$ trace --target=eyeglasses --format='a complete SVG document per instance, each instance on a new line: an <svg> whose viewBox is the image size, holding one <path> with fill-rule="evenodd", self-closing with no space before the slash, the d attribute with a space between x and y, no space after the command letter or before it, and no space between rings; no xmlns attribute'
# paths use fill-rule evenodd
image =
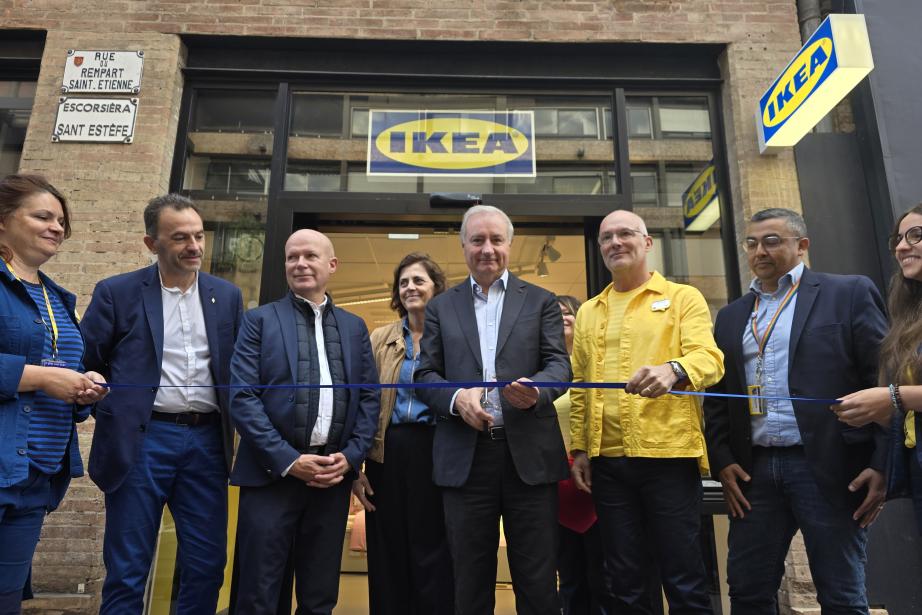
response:
<svg viewBox="0 0 922 615"><path fill-rule="evenodd" d="M889 247L891 252L895 252L897 247L904 238L908 246L911 246L919 243L922 239L922 226L915 226L906 230L904 234L896 233L890 236L889 241Z"/></svg>
<svg viewBox="0 0 922 615"><path fill-rule="evenodd" d="M793 236L784 237L776 235L768 235L761 238L747 237L741 243L742 248L748 252L752 252L756 251L760 243L767 250L771 250L779 248L785 240L792 239L798 240L803 237Z"/></svg>
<svg viewBox="0 0 922 615"><path fill-rule="evenodd" d="M623 228L611 233L606 233L599 236L598 241L599 245L603 247L612 243L615 238L617 238L619 242L629 241L638 235L645 237L647 235L639 230L627 228Z"/></svg>

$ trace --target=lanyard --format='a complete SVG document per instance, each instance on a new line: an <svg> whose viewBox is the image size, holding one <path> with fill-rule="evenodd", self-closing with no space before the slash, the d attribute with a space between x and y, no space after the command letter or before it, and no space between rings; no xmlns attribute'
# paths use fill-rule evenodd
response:
<svg viewBox="0 0 922 615"><path fill-rule="evenodd" d="M42 290L47 311L50 322L52 351L52 359L57 359L57 350L58 328L52 307L46 287L40 279L39 283ZM18 281L22 282L21 278L16 273L9 262L4 261L9 271ZM43 320L43 324L48 325Z"/></svg>
<svg viewBox="0 0 922 615"><path fill-rule="evenodd" d="M758 342L758 357L760 365L768 341L777 323L779 316L791 301L799 288L800 280L787 292L769 322L764 334L760 336L757 326L757 318L760 296L756 296L751 324L753 337Z"/></svg>

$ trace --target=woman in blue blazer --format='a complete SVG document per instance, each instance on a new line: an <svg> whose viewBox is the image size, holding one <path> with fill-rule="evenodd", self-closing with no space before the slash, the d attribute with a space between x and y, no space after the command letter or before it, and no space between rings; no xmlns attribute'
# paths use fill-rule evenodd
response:
<svg viewBox="0 0 922 615"><path fill-rule="evenodd" d="M98 373L82 371L83 342L77 323L75 296L51 281L39 268L55 255L71 229L65 198L40 175L12 175L0 180L0 325L0 615L20 614L22 598L30 594L27 581L44 516L59 505L71 477L83 475L75 424L86 419L90 405L102 398L108 390L96 383L105 382Z"/></svg>
<svg viewBox="0 0 922 615"><path fill-rule="evenodd" d="M888 299L891 327L880 348L880 386L853 393L843 398L842 403L832 407L842 421L854 426L875 422L890 429L892 450L888 494L890 498L912 495L919 531L922 532L922 402L922 203L905 212L897 221L889 245L898 266L891 279Z"/></svg>

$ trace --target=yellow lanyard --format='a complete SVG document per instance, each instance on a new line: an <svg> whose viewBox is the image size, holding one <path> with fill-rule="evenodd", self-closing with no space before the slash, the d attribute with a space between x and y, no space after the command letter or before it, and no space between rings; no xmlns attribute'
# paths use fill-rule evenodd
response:
<svg viewBox="0 0 922 615"><path fill-rule="evenodd" d="M43 293L44 299L51 326L52 359L57 359L57 349L58 329L50 300L45 286L39 277L40 281L40 285ZM16 273L9 262L4 261L9 271L18 281L22 282L21 278ZM44 325L48 325L42 320Z"/></svg>

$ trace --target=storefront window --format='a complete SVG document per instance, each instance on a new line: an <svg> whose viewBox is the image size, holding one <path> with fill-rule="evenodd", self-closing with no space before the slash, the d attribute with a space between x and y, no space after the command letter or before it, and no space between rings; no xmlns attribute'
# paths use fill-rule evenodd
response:
<svg viewBox="0 0 922 615"><path fill-rule="evenodd" d="M630 166L634 208L646 221L654 242L654 252L659 271L673 280L694 285L702 292L714 312L726 303L728 296L719 217L720 181L713 164L714 154L709 106L707 97L670 96L627 97L627 118L629 137Z"/></svg>
<svg viewBox="0 0 922 615"><path fill-rule="evenodd" d="M246 306L255 307L258 302L269 188L275 91L250 91L200 90L195 93L188 143L188 151L182 187L195 201L202 212L206 230L206 254L204 270L229 280L242 289Z"/></svg>
<svg viewBox="0 0 922 615"><path fill-rule="evenodd" d="M290 132L285 190L402 193L427 193L445 191L468 191L486 194L606 194L616 192L614 150L611 139L611 99L607 97L560 97L508 95L438 95L418 94L297 92L292 95ZM368 174L365 167L368 155L369 114L371 109L386 110L532 111L534 115L534 147L536 160L536 177L381 176Z"/></svg>
<svg viewBox="0 0 922 615"><path fill-rule="evenodd" d="M649 97L630 97L627 102L628 131L631 138L674 139L709 139L711 134L708 100L704 97L653 96Z"/></svg>
<svg viewBox="0 0 922 615"><path fill-rule="evenodd" d="M0 81L0 177L17 172L19 165L26 132L35 94L36 83L29 81Z"/></svg>

